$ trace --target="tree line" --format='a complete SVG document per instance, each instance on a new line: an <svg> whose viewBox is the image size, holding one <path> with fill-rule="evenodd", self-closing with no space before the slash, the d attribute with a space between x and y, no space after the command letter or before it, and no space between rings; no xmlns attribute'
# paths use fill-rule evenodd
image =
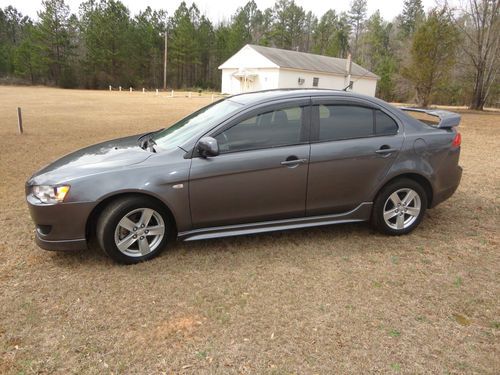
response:
<svg viewBox="0 0 500 375"><path fill-rule="evenodd" d="M189 4L183 1L171 16L164 10L154 10L149 7L135 15L119 0L88 0L80 4L78 12L73 15L64 0L43 0L36 19L23 15L12 5L0 10L0 82L54 85L66 88L105 88L111 86L162 88L164 40L166 32L168 44L168 62L167 81L170 88L220 88L221 74L217 67L248 43L345 58L350 52L354 61L380 76L376 95L388 101L415 102L423 106L434 104L467 105L474 109L482 109L486 105L498 105L500 90L498 79L500 40L499 0L468 0L459 9L441 5L425 12L421 0L404 0L403 12L391 20L384 20L379 11L367 16L367 0L353 0L349 11L340 13L332 8L319 17L290 0L278 0L273 7L261 9L251 0L227 20L216 24L202 14L195 3Z"/></svg>

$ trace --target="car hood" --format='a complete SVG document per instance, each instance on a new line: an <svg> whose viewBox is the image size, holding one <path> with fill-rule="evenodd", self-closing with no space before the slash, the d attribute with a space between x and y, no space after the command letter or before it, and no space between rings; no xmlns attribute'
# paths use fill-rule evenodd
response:
<svg viewBox="0 0 500 375"><path fill-rule="evenodd" d="M113 140L90 146L69 154L57 160L46 166L34 174L28 182L29 185L40 184L55 184L92 174L101 173L107 170L114 169L140 163L151 157L152 153L141 148L138 142L140 135L136 135Z"/></svg>

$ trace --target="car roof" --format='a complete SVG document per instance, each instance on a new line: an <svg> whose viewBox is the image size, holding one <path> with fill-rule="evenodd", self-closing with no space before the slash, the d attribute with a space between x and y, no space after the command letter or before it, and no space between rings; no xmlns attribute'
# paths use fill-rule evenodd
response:
<svg viewBox="0 0 500 375"><path fill-rule="evenodd" d="M290 89L275 89L251 92L233 95L227 98L233 101L245 105L252 105L275 100L286 99L290 99L304 97L335 96L360 98L378 103L380 102L375 98L347 91L330 89L296 89L292 88Z"/></svg>
<svg viewBox="0 0 500 375"><path fill-rule="evenodd" d="M230 96L225 100L230 100L245 106L252 106L270 102L277 100L310 97L315 98L323 96L345 98L351 98L360 99L366 102L369 102L385 109L397 116L400 120L416 129L422 129L423 124L400 109L378 98L347 91L330 89L303 89L291 88L289 89L275 89L251 92Z"/></svg>

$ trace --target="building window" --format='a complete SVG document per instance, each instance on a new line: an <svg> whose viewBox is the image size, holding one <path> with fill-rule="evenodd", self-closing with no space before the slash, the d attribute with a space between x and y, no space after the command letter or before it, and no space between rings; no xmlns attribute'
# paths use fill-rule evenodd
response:
<svg viewBox="0 0 500 375"><path fill-rule="evenodd" d="M318 87L319 83L319 77L314 77L313 80L313 87Z"/></svg>

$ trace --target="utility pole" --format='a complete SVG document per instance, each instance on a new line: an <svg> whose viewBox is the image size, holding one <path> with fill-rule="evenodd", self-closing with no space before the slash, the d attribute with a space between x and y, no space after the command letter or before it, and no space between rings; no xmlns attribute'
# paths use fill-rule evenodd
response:
<svg viewBox="0 0 500 375"><path fill-rule="evenodd" d="M163 87L164 91L166 91L167 85L167 32L165 29L164 34L164 65Z"/></svg>
<svg viewBox="0 0 500 375"><path fill-rule="evenodd" d="M352 84L353 84L351 80L352 64L352 56L350 52L349 51L346 63L347 77L347 87L345 88L352 90Z"/></svg>

